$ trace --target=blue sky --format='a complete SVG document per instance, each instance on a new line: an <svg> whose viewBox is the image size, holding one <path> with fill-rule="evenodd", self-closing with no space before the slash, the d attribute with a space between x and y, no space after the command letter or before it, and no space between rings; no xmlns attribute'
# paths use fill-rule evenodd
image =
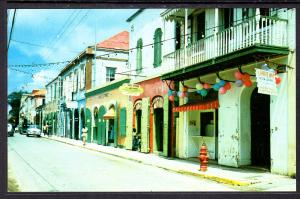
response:
<svg viewBox="0 0 300 199"><path fill-rule="evenodd" d="M51 63L63 61L67 61L72 59L88 46L108 38L124 30L129 30L129 24L125 21L138 9L17 9L15 20L14 29L11 38L8 54L8 65L19 65ZM46 83L56 76L64 64L38 67L8 67L8 94L22 89L30 92L34 89L43 88ZM7 29L9 38L12 22L13 10L8 10L8 20Z"/></svg>

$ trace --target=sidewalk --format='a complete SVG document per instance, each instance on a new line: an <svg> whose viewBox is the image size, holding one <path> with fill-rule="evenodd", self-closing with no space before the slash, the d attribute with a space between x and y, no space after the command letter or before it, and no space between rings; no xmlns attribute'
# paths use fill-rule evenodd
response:
<svg viewBox="0 0 300 199"><path fill-rule="evenodd" d="M196 176L212 180L221 183L237 186L240 190L255 191L296 191L296 180L288 177L274 174L260 170L235 168L209 164L206 172L199 171L200 167L199 162L190 161L174 158L167 158L158 156L154 154L145 154L140 152L100 145L92 143L87 143L84 147L82 141L54 136L49 137L43 136L45 138L62 142L68 144L104 153L135 161L148 165L154 166L175 172Z"/></svg>

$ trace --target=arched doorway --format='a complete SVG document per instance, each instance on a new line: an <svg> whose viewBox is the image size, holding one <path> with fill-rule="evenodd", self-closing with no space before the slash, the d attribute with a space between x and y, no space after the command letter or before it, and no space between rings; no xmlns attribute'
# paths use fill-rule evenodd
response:
<svg viewBox="0 0 300 199"><path fill-rule="evenodd" d="M99 116L98 127L98 144L102 145L106 145L106 123L103 117L106 112L106 108L103 106L102 105L99 109L98 118Z"/></svg>
<svg viewBox="0 0 300 199"><path fill-rule="evenodd" d="M251 96L250 108L251 112L251 163L253 166L257 166L265 168L270 170L270 96L268 95L257 93L258 89L255 88Z"/></svg>
<svg viewBox="0 0 300 199"><path fill-rule="evenodd" d="M107 145L112 146L116 146L116 133L115 114L115 106L113 105L111 105L108 110L103 117L103 119L107 121L107 126L108 128L106 133L107 137Z"/></svg>
<svg viewBox="0 0 300 199"><path fill-rule="evenodd" d="M134 105L134 116L135 114L134 123L134 128L133 128L135 132L135 133L140 140L141 142L141 129L142 113L142 100L137 100ZM132 146L132 150L135 150L138 149L134 146ZM133 138L131 139L135 139L133 134Z"/></svg>
<svg viewBox="0 0 300 199"><path fill-rule="evenodd" d="M97 107L95 107L93 111L94 122L93 129L93 143L97 143L98 141L98 117L99 111Z"/></svg>
<svg viewBox="0 0 300 199"><path fill-rule="evenodd" d="M89 108L86 108L85 111L85 128L86 126L88 130L87 133L87 140L86 140L89 144L91 141L91 128L92 124L91 119L92 117L91 112Z"/></svg>
<svg viewBox="0 0 300 199"><path fill-rule="evenodd" d="M85 126L85 112L83 108L81 108L80 115L80 130L79 131L81 136L82 132L82 128L86 127Z"/></svg>
<svg viewBox="0 0 300 199"><path fill-rule="evenodd" d="M161 152L163 151L163 135L164 125L163 127L164 121L164 115L163 102L163 98L159 96L160 97L155 97L152 102L153 114L154 120L153 124L154 140L154 151Z"/></svg>
<svg viewBox="0 0 300 199"><path fill-rule="evenodd" d="M75 109L74 112L74 137L77 141L79 138L79 114L78 109Z"/></svg>

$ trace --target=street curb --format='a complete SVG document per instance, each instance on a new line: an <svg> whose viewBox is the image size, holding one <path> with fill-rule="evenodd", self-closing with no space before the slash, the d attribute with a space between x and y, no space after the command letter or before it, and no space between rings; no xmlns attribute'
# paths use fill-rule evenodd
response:
<svg viewBox="0 0 300 199"><path fill-rule="evenodd" d="M82 148L111 155L121 158L145 164L145 165L156 166L156 167L175 172L183 174L190 175L207 179L220 183L232 185L237 186L248 186L254 183L248 182L243 181L220 177L218 176L201 173L198 173L190 171L178 169L170 168L165 166L161 166L156 164L144 162L144 161L133 158L120 155L114 153L110 153L105 151L101 151L96 149L84 146L78 145L64 141L49 137L45 137L43 138L49 139L63 143Z"/></svg>

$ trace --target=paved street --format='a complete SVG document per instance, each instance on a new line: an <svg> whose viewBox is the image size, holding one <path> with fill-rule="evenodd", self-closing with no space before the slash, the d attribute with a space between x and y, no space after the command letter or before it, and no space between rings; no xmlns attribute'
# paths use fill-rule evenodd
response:
<svg viewBox="0 0 300 199"><path fill-rule="evenodd" d="M8 138L8 161L14 176L19 184L21 191L31 191L35 192L42 191L78 191L82 192L87 191L91 191L95 192L102 191L236 191L229 186L202 179L197 177L180 174L150 166L108 155L65 144L44 138L28 137L16 133L15 136Z"/></svg>

